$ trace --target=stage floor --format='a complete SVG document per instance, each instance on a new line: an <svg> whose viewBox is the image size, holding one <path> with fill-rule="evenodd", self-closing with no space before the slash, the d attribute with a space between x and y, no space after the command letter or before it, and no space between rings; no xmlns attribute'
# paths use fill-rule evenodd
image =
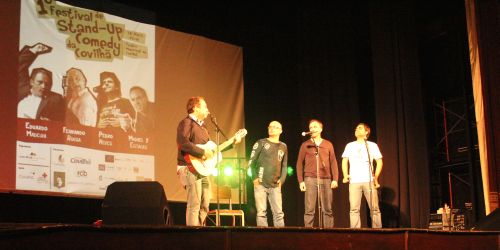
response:
<svg viewBox="0 0 500 250"><path fill-rule="evenodd" d="M0 249L171 249L321 249L471 249L499 249L500 231L448 231L413 229L345 229L341 228L329 229L295 227L275 228L243 227L194 227L172 226L102 226L58 224L21 224L5 223L0 225Z"/></svg>

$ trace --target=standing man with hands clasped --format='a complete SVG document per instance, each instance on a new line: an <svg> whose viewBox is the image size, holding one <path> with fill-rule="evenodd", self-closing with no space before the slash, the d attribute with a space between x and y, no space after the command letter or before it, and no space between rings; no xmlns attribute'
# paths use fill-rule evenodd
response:
<svg viewBox="0 0 500 250"><path fill-rule="evenodd" d="M257 213L256 217L257 226L268 227L267 216L267 200L269 200L273 216L273 223L274 227L284 227L284 214L282 208L282 198L281 187L285 180L287 172L287 159L288 155L286 143L279 141L282 130L282 125L276 121L272 121L268 127L268 138L258 140L253 146L249 162L249 167L252 171L252 178L253 176L255 202Z"/></svg>
<svg viewBox="0 0 500 250"><path fill-rule="evenodd" d="M321 211L318 212L320 217L320 227L331 228L335 225L332 210L332 189L338 188L338 167L333 146L331 142L321 137L321 133L323 129L323 125L319 120L313 119L309 121L309 132L302 135L310 134L311 138L303 143L300 148L296 164L297 174L300 190L305 193L305 202L304 223L305 227L313 227L315 211L317 200Z"/></svg>
<svg viewBox="0 0 500 250"><path fill-rule="evenodd" d="M359 123L355 130L356 141L348 143L342 155L342 161L343 183L349 183L350 222L350 228L361 228L360 213L360 206L363 193L371 210L372 228L382 228L381 215L379 205L377 189L380 185L378 181L383 166L382 155L376 143L367 140L370 134L370 127L363 123ZM373 175L373 163L375 159L376 165L375 173Z"/></svg>

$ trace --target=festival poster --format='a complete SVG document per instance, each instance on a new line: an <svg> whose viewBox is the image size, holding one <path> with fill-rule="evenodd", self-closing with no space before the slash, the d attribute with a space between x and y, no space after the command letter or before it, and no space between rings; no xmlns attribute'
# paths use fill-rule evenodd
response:
<svg viewBox="0 0 500 250"><path fill-rule="evenodd" d="M51 0L36 1L24 0L21 4L21 19L19 57L19 81L18 85L16 189L96 195L104 195L107 186L114 181L154 180L153 130L155 126L155 27L96 11L79 8Z"/></svg>

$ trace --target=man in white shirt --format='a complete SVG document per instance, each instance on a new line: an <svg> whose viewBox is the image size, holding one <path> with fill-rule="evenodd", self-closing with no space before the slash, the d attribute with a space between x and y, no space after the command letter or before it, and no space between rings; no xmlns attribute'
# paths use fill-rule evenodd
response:
<svg viewBox="0 0 500 250"><path fill-rule="evenodd" d="M356 126L355 133L356 141L348 143L342 155L342 161L343 183L349 183L350 222L350 228L361 228L360 215L360 206L363 193L371 210L372 228L382 228L381 215L379 205L377 189L380 185L378 181L378 178L382 170L383 163L382 160L382 155L376 143L367 140L370 134L370 127L363 123L361 123ZM373 162L376 162L375 174L373 171Z"/></svg>

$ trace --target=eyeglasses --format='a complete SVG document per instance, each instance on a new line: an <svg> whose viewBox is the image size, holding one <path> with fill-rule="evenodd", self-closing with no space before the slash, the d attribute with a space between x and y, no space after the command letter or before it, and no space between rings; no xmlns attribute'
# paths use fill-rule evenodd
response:
<svg viewBox="0 0 500 250"><path fill-rule="evenodd" d="M270 126L267 128L272 129L274 128L275 129L283 129L281 127L277 126Z"/></svg>

